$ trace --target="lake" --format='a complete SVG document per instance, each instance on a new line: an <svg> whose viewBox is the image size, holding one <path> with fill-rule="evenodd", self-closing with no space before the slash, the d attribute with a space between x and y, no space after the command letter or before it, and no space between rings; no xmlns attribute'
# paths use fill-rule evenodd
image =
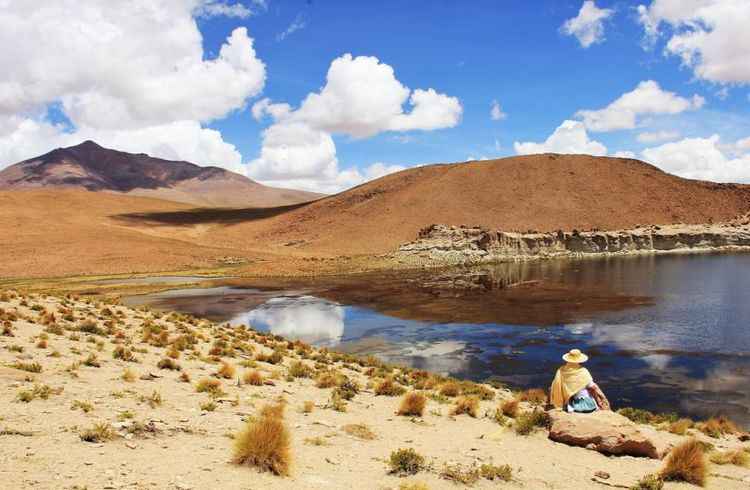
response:
<svg viewBox="0 0 750 490"><path fill-rule="evenodd" d="M126 298L127 305L148 304L157 309L176 310L234 324L244 324L293 339L358 354L374 354L384 360L475 380L496 379L516 388L548 387L564 352L576 346L591 356L587 366L614 406L634 406L662 412L674 412L700 418L723 413L748 427L750 418L750 254L713 254L709 255L670 255L510 263L490 267L407 273L383 273L309 280L230 280L212 288L172 290L156 294Z"/></svg>

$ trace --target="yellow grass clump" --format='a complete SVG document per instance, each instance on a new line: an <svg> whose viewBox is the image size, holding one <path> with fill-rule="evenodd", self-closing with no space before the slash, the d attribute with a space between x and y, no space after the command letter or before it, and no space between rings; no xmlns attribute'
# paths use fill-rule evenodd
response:
<svg viewBox="0 0 750 490"><path fill-rule="evenodd" d="M219 377L226 379L230 379L234 378L236 370L232 364L223 361L219 369L215 374L218 378Z"/></svg>
<svg viewBox="0 0 750 490"><path fill-rule="evenodd" d="M524 391L519 394L518 397L520 401L527 402L534 406L541 405L545 404L547 400L547 395L545 391L541 389L537 388L533 388Z"/></svg>
<svg viewBox="0 0 750 490"><path fill-rule="evenodd" d="M518 415L519 411L519 399L514 398L503 401L500 406L501 413L508 417L514 418Z"/></svg>
<svg viewBox="0 0 750 490"><path fill-rule="evenodd" d="M665 464L659 475L666 481L682 481L704 487L707 474L707 467L703 447L700 442L695 439L689 439L672 449L667 457Z"/></svg>
<svg viewBox="0 0 750 490"><path fill-rule="evenodd" d="M723 435L736 433L739 429L731 420L724 416L720 416L716 417L713 417L700 424L698 428L704 433L712 437L717 438Z"/></svg>
<svg viewBox="0 0 750 490"><path fill-rule="evenodd" d="M397 414L403 416L415 416L422 417L426 404L426 398L422 393L416 392L410 392L405 394L401 401Z"/></svg>
<svg viewBox="0 0 750 490"><path fill-rule="evenodd" d="M712 463L723 465L729 464L747 468L750 463L750 454L740 449L736 449L734 450L729 450L721 452L715 452L711 454L709 458Z"/></svg>
<svg viewBox="0 0 750 490"><path fill-rule="evenodd" d="M237 464L255 467L260 471L267 471L280 476L289 475L291 462L290 436L283 420L283 405L265 407L259 418L249 420L246 426L234 439L234 452L233 461Z"/></svg>
<svg viewBox="0 0 750 490"><path fill-rule="evenodd" d="M465 396L457 399L451 412L452 415L457 415L466 414L476 419L479 406L479 401L477 397L471 396Z"/></svg>
<svg viewBox="0 0 750 490"><path fill-rule="evenodd" d="M262 386L264 383L264 378L261 372L257 370L251 370L244 373L243 378L243 383L247 385L258 386Z"/></svg>

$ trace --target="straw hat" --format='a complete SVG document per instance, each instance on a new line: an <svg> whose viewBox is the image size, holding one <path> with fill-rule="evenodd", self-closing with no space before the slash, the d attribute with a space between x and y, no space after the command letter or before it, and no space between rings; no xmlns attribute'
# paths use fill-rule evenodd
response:
<svg viewBox="0 0 750 490"><path fill-rule="evenodd" d="M583 363L588 360L588 356L584 354L578 349L572 349L561 357L567 362L574 363Z"/></svg>

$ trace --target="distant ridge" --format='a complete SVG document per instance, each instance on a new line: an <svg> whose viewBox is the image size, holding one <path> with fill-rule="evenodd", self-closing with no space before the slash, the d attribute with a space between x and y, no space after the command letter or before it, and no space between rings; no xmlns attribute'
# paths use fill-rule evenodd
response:
<svg viewBox="0 0 750 490"><path fill-rule="evenodd" d="M105 148L89 140L75 146L55 149L43 155L20 162L0 171L0 190L48 188L85 189L91 191L105 191L157 198L202 206L259 207L270 207L301 203L317 199L322 195L302 191L267 187L239 174L217 167L204 167L185 161L173 161L152 157L143 153L136 154Z"/></svg>
<svg viewBox="0 0 750 490"><path fill-rule="evenodd" d="M478 226L503 231L612 230L632 228L638 225L685 223L694 224L727 221L750 211L750 185L724 184L679 178L640 160L584 155L539 154L480 161L422 166L391 174L336 195L330 196L261 223L242 224L231 231L245 237L258 233L257 237L282 243L299 241L295 248L315 253L360 254L382 253L394 250L402 243L414 241L420 229L433 224Z"/></svg>

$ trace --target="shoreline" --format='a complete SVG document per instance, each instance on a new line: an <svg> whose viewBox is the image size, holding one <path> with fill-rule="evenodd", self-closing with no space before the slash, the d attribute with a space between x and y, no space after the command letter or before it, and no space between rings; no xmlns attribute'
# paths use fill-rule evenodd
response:
<svg viewBox="0 0 750 490"><path fill-rule="evenodd" d="M278 488L354 488L395 489L419 482L432 489L456 488L455 475L470 475L482 465L509 467L510 481L505 483L479 478L473 488L551 487L563 489L600 488L602 479L592 481L595 473L606 472L608 483L629 487L647 474L657 472L664 462L647 457L614 457L552 441L545 425L525 427L526 414L538 413L543 403L533 389L520 394L488 385L455 380L415 369L388 365L374 359L335 353L248 329L229 327L186 315L157 313L73 297L5 294L0 295L0 306L14 336L0 336L0 376L5 382L0 394L4 445L9 459L0 475L10 486L42 488L108 487L119 488L239 488L248 484ZM231 463L232 445L244 425L262 415L265 406L279 402L286 406L284 423L291 440L291 475L284 478ZM426 467L410 478L399 477L388 471L388 454L409 447L425 457ZM709 488L742 488L750 478L749 469L729 465L713 467ZM745 447L736 434L709 437L696 428L686 432L720 452ZM663 445L673 445L686 438L646 424L627 425ZM404 392L424 394L426 405L419 415L398 415ZM334 396L343 378L360 385L350 400L337 401ZM216 395L200 390L206 379L219 387ZM97 436L96 426L108 429L93 443L83 439ZM518 411L513 415L498 414L501 407L510 412L513 399ZM646 413L630 410L630 418L648 417ZM656 427L666 428L665 421L652 420ZM681 488L679 484L666 483L665 489Z"/></svg>

